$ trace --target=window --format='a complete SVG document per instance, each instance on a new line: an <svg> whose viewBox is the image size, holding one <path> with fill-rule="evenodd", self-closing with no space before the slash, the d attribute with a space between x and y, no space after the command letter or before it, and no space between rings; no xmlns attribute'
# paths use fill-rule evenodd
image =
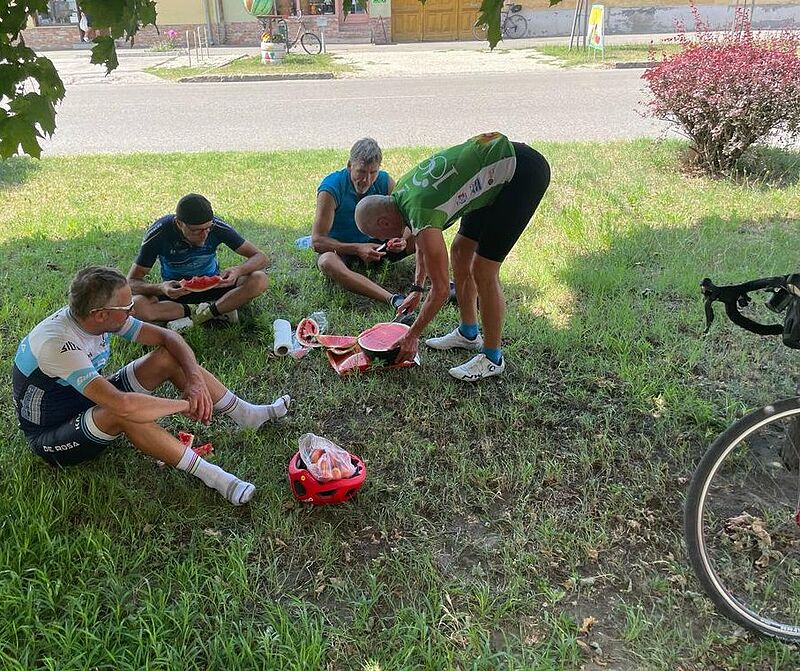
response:
<svg viewBox="0 0 800 671"><path fill-rule="evenodd" d="M47 2L48 8L48 12L39 12L37 16L37 25L42 26L46 26L78 24L79 20L76 0L50 0Z"/></svg>

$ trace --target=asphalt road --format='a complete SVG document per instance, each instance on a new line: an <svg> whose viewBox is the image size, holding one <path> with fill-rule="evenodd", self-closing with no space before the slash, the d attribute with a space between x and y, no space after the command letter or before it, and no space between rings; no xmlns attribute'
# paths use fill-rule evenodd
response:
<svg viewBox="0 0 800 671"><path fill-rule="evenodd" d="M660 136L665 125L642 116L644 95L640 70L573 70L551 69L538 72L394 78L199 84L183 84L160 81L127 82L123 85L87 84L67 86L67 96L58 111L56 135L44 143L44 155L95 153L108 153L349 147L355 137L372 134L383 146L453 144L477 133L497 129L519 140L594 140Z"/></svg>

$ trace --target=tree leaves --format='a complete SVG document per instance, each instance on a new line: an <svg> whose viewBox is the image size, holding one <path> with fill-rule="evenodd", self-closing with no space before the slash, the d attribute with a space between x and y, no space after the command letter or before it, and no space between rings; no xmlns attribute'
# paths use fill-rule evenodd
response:
<svg viewBox="0 0 800 671"><path fill-rule="evenodd" d="M64 86L53 64L49 59L39 56L25 45L22 33L31 18L38 12L47 12L47 0L17 0L13 3L0 3L0 160L22 152L38 158L42 152L39 141L55 131L55 105L63 99L65 92ZM135 33L146 25L154 25L156 20L155 0L81 0L81 9L92 17L92 27L100 33L92 50L91 63L106 65L106 75L119 65L114 40L122 39L133 44Z"/></svg>

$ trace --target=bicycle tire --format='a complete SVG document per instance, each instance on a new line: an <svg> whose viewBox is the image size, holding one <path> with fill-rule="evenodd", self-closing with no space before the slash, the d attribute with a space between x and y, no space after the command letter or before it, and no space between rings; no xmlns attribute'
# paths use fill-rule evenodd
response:
<svg viewBox="0 0 800 671"><path fill-rule="evenodd" d="M688 488L684 512L684 534L691 565L705 592L723 615L749 630L791 642L800 642L800 520L800 470L797 465L800 448L800 398L791 398L757 409L734 423L715 440L699 462ZM766 598L755 594L756 590L765 592Z"/></svg>
<svg viewBox="0 0 800 671"><path fill-rule="evenodd" d="M475 23L472 28L472 33L475 39L481 41L486 41L487 39L488 28L485 24L481 24Z"/></svg>
<svg viewBox="0 0 800 671"><path fill-rule="evenodd" d="M502 25L502 33L504 37L508 37L512 39L516 39L524 37L527 35L528 23L526 18L520 14L514 13L507 16Z"/></svg>
<svg viewBox="0 0 800 671"><path fill-rule="evenodd" d="M320 38L315 34L311 32L306 32L301 36L300 41L301 45L308 55L314 55L320 54L322 50L322 46Z"/></svg>

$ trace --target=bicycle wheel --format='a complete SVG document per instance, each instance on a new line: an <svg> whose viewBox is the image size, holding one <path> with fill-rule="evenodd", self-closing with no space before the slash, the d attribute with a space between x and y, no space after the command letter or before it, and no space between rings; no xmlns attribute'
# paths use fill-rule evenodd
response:
<svg viewBox="0 0 800 671"><path fill-rule="evenodd" d="M508 37L513 39L525 37L527 33L528 26L527 19L521 15L516 13L514 14L510 14L504 21L502 25L502 33L504 37Z"/></svg>
<svg viewBox="0 0 800 671"><path fill-rule="evenodd" d="M475 39L481 41L486 41L487 37L488 27L484 24L474 23L472 29L472 33Z"/></svg>
<svg viewBox="0 0 800 671"><path fill-rule="evenodd" d="M305 32L300 39L301 45L307 54L313 55L320 54L322 50L322 46L320 38L315 34L311 32Z"/></svg>
<svg viewBox="0 0 800 671"><path fill-rule="evenodd" d="M777 402L752 412L729 427L710 447L699 463L688 489L684 517L684 532L691 564L704 589L722 614L748 629L789 641L800 641L800 467L800 397Z"/></svg>

